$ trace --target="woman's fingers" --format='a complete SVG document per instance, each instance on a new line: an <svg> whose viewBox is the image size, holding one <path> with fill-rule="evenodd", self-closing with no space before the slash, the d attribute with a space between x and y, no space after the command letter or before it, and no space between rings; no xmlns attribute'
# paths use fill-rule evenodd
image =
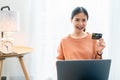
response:
<svg viewBox="0 0 120 80"><path fill-rule="evenodd" d="M99 46L105 47L105 43L102 37L100 40L99 38Z"/></svg>

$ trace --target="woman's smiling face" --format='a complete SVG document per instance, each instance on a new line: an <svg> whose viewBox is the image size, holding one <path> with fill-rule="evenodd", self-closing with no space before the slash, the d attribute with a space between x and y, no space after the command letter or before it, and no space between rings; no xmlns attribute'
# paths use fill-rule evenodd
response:
<svg viewBox="0 0 120 80"><path fill-rule="evenodd" d="M79 32L83 32L86 27L87 21L87 16L82 12L77 14L72 18L74 19L71 19L71 21L74 27L74 31L78 33Z"/></svg>

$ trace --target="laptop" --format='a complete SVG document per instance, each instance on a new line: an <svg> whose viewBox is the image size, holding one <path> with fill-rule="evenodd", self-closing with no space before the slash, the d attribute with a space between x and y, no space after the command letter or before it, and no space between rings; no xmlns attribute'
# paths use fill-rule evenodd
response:
<svg viewBox="0 0 120 80"><path fill-rule="evenodd" d="M111 61L111 59L102 59L98 60L68 60L58 61L56 62L57 70L57 80L108 80L109 76Z"/></svg>

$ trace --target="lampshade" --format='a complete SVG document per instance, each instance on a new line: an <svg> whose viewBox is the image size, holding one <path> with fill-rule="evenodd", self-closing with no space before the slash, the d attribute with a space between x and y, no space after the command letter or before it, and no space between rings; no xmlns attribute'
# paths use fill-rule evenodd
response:
<svg viewBox="0 0 120 80"><path fill-rule="evenodd" d="M0 31L3 32L10 32L19 31L20 28L19 23L19 13L14 11L0 11Z"/></svg>

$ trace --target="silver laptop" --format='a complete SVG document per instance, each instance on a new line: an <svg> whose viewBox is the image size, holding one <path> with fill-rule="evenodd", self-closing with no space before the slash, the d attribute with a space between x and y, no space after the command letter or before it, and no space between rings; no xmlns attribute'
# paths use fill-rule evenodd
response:
<svg viewBox="0 0 120 80"><path fill-rule="evenodd" d="M57 70L57 80L108 80L109 76L111 61L111 59L102 59L100 60L71 60L65 61L67 60L62 61L58 61L56 62Z"/></svg>

